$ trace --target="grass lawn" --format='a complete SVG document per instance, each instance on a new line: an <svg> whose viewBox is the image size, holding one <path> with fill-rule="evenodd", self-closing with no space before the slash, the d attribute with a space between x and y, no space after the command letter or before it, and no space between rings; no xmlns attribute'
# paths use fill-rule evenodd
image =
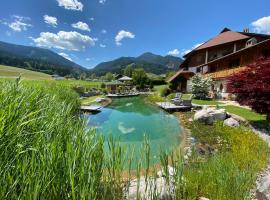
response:
<svg viewBox="0 0 270 200"><path fill-rule="evenodd" d="M223 103L213 100L202 100L194 99L193 98L192 103L200 105L218 105L223 104Z"/></svg>
<svg viewBox="0 0 270 200"><path fill-rule="evenodd" d="M168 86L166 85L161 85L157 86L154 86L154 91L160 95L161 95L162 90Z"/></svg>
<svg viewBox="0 0 270 200"><path fill-rule="evenodd" d="M94 96L85 98L81 100L81 104L84 105L88 105L92 103L94 103L97 98L101 98L104 97L100 95L98 96Z"/></svg>
<svg viewBox="0 0 270 200"><path fill-rule="evenodd" d="M20 68L12 67L8 66L0 65L0 78L16 78L20 76L20 74L23 79L38 80L52 80L51 76L47 74L39 72L37 72Z"/></svg>
<svg viewBox="0 0 270 200"><path fill-rule="evenodd" d="M233 106L230 105L225 107L225 108L227 111L227 112L238 115L239 116L244 118L249 121L259 121L266 120L266 116L264 115L259 114L251 110L235 106Z"/></svg>
<svg viewBox="0 0 270 200"><path fill-rule="evenodd" d="M71 86L87 86L99 88L102 82L95 82L80 80L60 80L56 82L60 83L64 85Z"/></svg>
<svg viewBox="0 0 270 200"><path fill-rule="evenodd" d="M231 106L227 106L223 107L225 108L227 112L238 115L238 116L242 117L248 121L249 121L250 124L257 128L261 129L265 129L269 131L270 131L270 125L269 121L266 120L266 115L263 115L255 112L251 110L235 106L233 106L229 105Z"/></svg>
<svg viewBox="0 0 270 200"><path fill-rule="evenodd" d="M50 84L53 83L60 84L60 85L72 87L81 86L95 88L93 87L99 88L101 84L101 82L92 82L81 80L54 80L50 75L43 73L24 69L15 67L0 65L0 79L11 79L18 78L21 74L21 78L26 82L35 80L38 85L40 81L41 86L43 83L44 85L44 81L48 81L46 83Z"/></svg>

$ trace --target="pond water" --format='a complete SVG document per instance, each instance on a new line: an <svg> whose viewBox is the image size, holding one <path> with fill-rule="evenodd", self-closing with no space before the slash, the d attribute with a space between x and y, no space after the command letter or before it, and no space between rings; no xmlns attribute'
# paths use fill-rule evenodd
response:
<svg viewBox="0 0 270 200"><path fill-rule="evenodd" d="M133 97L129 98L124 98L114 99L112 103L107 107L103 108L101 112L93 115L88 115L88 128L95 128L97 133L101 134L105 137L105 141L109 139L111 134L120 144L124 146L127 153L134 152L134 157L138 159L140 157L140 151L145 139L145 137L148 138L149 144L151 150L150 161L152 164L157 162L159 158L159 154L160 150L168 152L180 144L180 135L181 130L178 119L172 114L167 113L155 106L149 104L144 101L143 97Z"/></svg>

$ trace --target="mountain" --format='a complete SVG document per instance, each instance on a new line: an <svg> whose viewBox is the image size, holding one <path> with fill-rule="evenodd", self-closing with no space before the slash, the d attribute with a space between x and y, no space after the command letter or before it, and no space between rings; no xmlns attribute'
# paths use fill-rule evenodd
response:
<svg viewBox="0 0 270 200"><path fill-rule="evenodd" d="M86 69L75 63L65 58L50 50L41 48L28 46L18 45L8 43L0 41L0 64L12 66L17 67L43 72L50 74L54 74L54 73L58 74L62 76L68 75L79 76L80 73L88 71Z"/></svg>
<svg viewBox="0 0 270 200"><path fill-rule="evenodd" d="M144 68L146 72L161 75L159 74L164 74L169 71L174 71L178 69L180 65L183 61L181 58L172 56L162 56L147 52L137 57L123 57L116 59L112 61L106 62L101 63L91 70L91 72L96 74L100 76L106 74L107 72L118 73L122 73L126 66L131 64L135 67L133 68L137 68L141 67Z"/></svg>

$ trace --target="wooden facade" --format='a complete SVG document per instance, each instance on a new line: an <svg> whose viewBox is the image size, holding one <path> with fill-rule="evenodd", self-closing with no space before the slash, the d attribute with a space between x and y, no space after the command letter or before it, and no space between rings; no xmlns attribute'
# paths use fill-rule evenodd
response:
<svg viewBox="0 0 270 200"><path fill-rule="evenodd" d="M226 94L226 77L227 77L234 73L237 73L245 68L247 65L252 63L261 57L270 57L270 35L257 34L253 33L241 32L234 32L228 29L224 29L221 33L200 46L189 53L185 57L185 61L181 64L179 72L168 81L171 82L176 82L182 86L178 89L181 91L187 91L189 88L183 88L187 85L188 77L183 76L183 71L188 72L197 73L201 74L205 76L211 76L218 85L215 85L211 88L216 92L222 93ZM178 73L181 71L182 73Z"/></svg>

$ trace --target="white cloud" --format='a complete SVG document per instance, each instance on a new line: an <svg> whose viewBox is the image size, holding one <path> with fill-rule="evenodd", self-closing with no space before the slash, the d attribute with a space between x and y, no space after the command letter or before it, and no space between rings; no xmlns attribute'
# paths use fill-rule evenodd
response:
<svg viewBox="0 0 270 200"><path fill-rule="evenodd" d="M104 4L106 3L106 0L99 0L99 3Z"/></svg>
<svg viewBox="0 0 270 200"><path fill-rule="evenodd" d="M106 34L107 32L108 31L104 29L100 32L103 34Z"/></svg>
<svg viewBox="0 0 270 200"><path fill-rule="evenodd" d="M38 45L36 46L41 46L51 48L63 49L76 51L83 50L90 46L94 46L95 44L95 39L92 38L86 35L83 35L77 32L71 32L59 31L57 34L49 32L42 32L38 38L34 38L33 41Z"/></svg>
<svg viewBox="0 0 270 200"><path fill-rule="evenodd" d="M58 25L57 20L57 18L52 16L45 15L43 16L44 20L45 23L50 25L54 27L56 27Z"/></svg>
<svg viewBox="0 0 270 200"><path fill-rule="evenodd" d="M190 48L192 49L182 49L181 54L181 56L183 56L189 53L193 50L202 45L204 43L199 43L194 45Z"/></svg>
<svg viewBox="0 0 270 200"><path fill-rule="evenodd" d="M83 4L77 0L57 0L58 4L60 7L64 7L65 9L70 10L82 11L83 9Z"/></svg>
<svg viewBox="0 0 270 200"><path fill-rule="evenodd" d="M94 21L95 20L93 16L92 18L91 16L90 21Z"/></svg>
<svg viewBox="0 0 270 200"><path fill-rule="evenodd" d="M270 34L270 16L266 16L268 17L263 17L251 23L251 24L256 32L261 33Z"/></svg>
<svg viewBox="0 0 270 200"><path fill-rule="evenodd" d="M115 39L116 45L120 46L122 45L121 41L125 38L129 38L131 39L135 38L135 35L133 33L123 30L122 30L116 35Z"/></svg>
<svg viewBox="0 0 270 200"><path fill-rule="evenodd" d="M168 55L174 56L178 56L180 53L178 49L174 49L174 50L168 52Z"/></svg>
<svg viewBox="0 0 270 200"><path fill-rule="evenodd" d="M68 60L73 61L68 54L64 53L59 53L59 55L67 59Z"/></svg>
<svg viewBox="0 0 270 200"><path fill-rule="evenodd" d="M106 48L106 45L104 44L100 44L101 49L102 48Z"/></svg>
<svg viewBox="0 0 270 200"><path fill-rule="evenodd" d="M73 26L71 27L85 31L89 31L90 32L91 31L88 25L89 24L87 24L83 22L80 21L71 25Z"/></svg>
<svg viewBox="0 0 270 200"><path fill-rule="evenodd" d="M27 21L32 20L28 17L26 17L15 15L14 15L10 18L12 18L12 22L7 22L6 20L2 20L1 23L8 26L14 31L18 32L25 31L30 27L32 27L32 25Z"/></svg>

